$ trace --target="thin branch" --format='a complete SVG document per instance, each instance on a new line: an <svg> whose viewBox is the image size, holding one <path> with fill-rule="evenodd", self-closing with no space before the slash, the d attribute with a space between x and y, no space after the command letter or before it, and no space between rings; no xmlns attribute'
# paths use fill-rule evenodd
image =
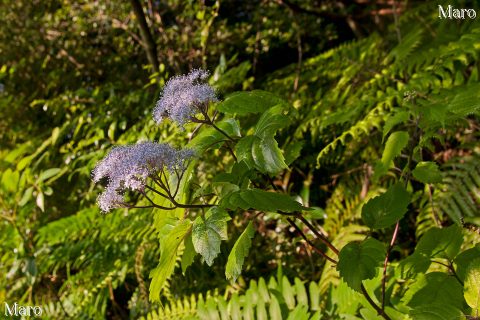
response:
<svg viewBox="0 0 480 320"><path fill-rule="evenodd" d="M297 214L296 217L300 219L315 235L318 239L319 239L337 255L339 254L339 250L323 235L307 220L300 214Z"/></svg>
<svg viewBox="0 0 480 320"><path fill-rule="evenodd" d="M231 137L224 131L217 126L212 122L208 123L219 132L231 141L234 142L235 142L235 139Z"/></svg>
<svg viewBox="0 0 480 320"><path fill-rule="evenodd" d="M185 170L182 170L181 174L178 174L178 172L175 168L175 173L177 177L177 183L175 191L173 195L174 199L177 195L179 190L180 182L182 179L185 172Z"/></svg>
<svg viewBox="0 0 480 320"><path fill-rule="evenodd" d="M126 208L131 209L141 209L154 208L158 208L166 210L171 210L176 209L175 207L169 208L156 205L138 206L131 205L127 203L121 203L120 205Z"/></svg>
<svg viewBox="0 0 480 320"><path fill-rule="evenodd" d="M154 72L158 72L159 68L158 55L156 45L149 28L145 16L142 6L139 0L130 0L134 13L138 22L142 39L142 43L144 47L149 61L153 68Z"/></svg>
<svg viewBox="0 0 480 320"><path fill-rule="evenodd" d="M378 315L382 316L385 320L391 320L391 318L374 302L368 293L365 287L362 282L361 286L361 290L363 294L371 306L377 311Z"/></svg>
<svg viewBox="0 0 480 320"><path fill-rule="evenodd" d="M163 197L169 200L170 198L166 195L155 189L147 185L146 184L146 188Z"/></svg>
<svg viewBox="0 0 480 320"><path fill-rule="evenodd" d="M439 261L434 260L430 260L434 263L436 263L446 267L463 287L464 284L463 281L459 278L457 274L451 261L450 260L448 265Z"/></svg>
<svg viewBox="0 0 480 320"><path fill-rule="evenodd" d="M394 245L398 234L399 228L399 221L397 221L389 246L387 250L386 256L384 262L383 270L382 285L382 305L381 309L384 310L385 306L386 285L387 273L387 268L389 260L389 256Z"/></svg>
<svg viewBox="0 0 480 320"><path fill-rule="evenodd" d="M287 220L297 231L301 236L312 248L315 251L326 259L333 263L333 264L337 264L338 262L324 253L324 252L316 247L306 236L303 232L295 223L291 218L287 218Z"/></svg>

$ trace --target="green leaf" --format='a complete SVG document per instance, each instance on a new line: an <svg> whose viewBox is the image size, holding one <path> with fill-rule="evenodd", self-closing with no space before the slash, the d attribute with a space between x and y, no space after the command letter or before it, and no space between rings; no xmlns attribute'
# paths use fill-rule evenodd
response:
<svg viewBox="0 0 480 320"><path fill-rule="evenodd" d="M460 309L454 307L447 304L435 303L427 306L423 305L412 310L409 314L414 320L446 320L461 319L465 318L465 316Z"/></svg>
<svg viewBox="0 0 480 320"><path fill-rule="evenodd" d="M480 258L477 258L469 264L468 268L467 268L464 286L464 297L468 305L474 310L478 311L480 308Z"/></svg>
<svg viewBox="0 0 480 320"><path fill-rule="evenodd" d="M251 245L251 240L254 236L254 231L253 226L251 220L245 229L239 237L235 243L228 257L225 274L227 279L231 279L235 282L238 277L241 273L244 260L248 255Z"/></svg>
<svg viewBox="0 0 480 320"><path fill-rule="evenodd" d="M5 191L13 193L17 191L17 187L20 176L18 171L13 171L10 169L8 169L3 172L1 180L1 184L3 187Z"/></svg>
<svg viewBox="0 0 480 320"><path fill-rule="evenodd" d="M392 186L384 193L369 200L362 208L362 218L366 225L374 229L386 228L394 224L403 217L407 210L410 200L410 194L405 189L400 182L399 182Z"/></svg>
<svg viewBox="0 0 480 320"><path fill-rule="evenodd" d="M394 127L398 124L407 122L410 116L410 113L406 111L399 111L393 115L388 118L385 123L383 131L382 140L386 139L385 138L391 130Z"/></svg>
<svg viewBox="0 0 480 320"><path fill-rule="evenodd" d="M191 140L186 147L195 148L199 154L210 148L214 147L218 147L225 142L228 138L216 129L211 127L207 127L200 131L200 133ZM239 127L238 122L234 119L230 118L221 121L216 124L217 126L231 137L234 138L241 136Z"/></svg>
<svg viewBox="0 0 480 320"><path fill-rule="evenodd" d="M480 84L476 83L470 84L455 88L454 90L458 90L459 92L451 101L448 106L448 110L459 116L464 117L474 114L478 114L480 110Z"/></svg>
<svg viewBox="0 0 480 320"><path fill-rule="evenodd" d="M160 297L160 292L166 280L170 277L174 270L177 253L179 246L191 230L192 225L190 220L184 220L180 222L162 239L160 260L158 266L150 272L150 276L152 279L150 286L150 301L159 301Z"/></svg>
<svg viewBox="0 0 480 320"><path fill-rule="evenodd" d="M19 203L18 202L19 206L24 206L32 197L33 191L33 187L30 187L26 189Z"/></svg>
<svg viewBox="0 0 480 320"><path fill-rule="evenodd" d="M249 167L245 161L239 161L232 166L231 172L227 173L228 172L223 172L218 174L214 177L213 182L227 182L239 186L245 185L245 188L249 181L249 177L251 177L252 170Z"/></svg>
<svg viewBox="0 0 480 320"><path fill-rule="evenodd" d="M258 90L254 90L249 92L236 92L230 95L222 102L217 106L217 110L225 113L241 115L261 113L274 106L279 105L286 105L285 101L273 94L265 91Z"/></svg>
<svg viewBox="0 0 480 320"><path fill-rule="evenodd" d="M213 265L213 261L220 252L221 240L227 240L227 221L232 220L228 214L224 209L217 207L213 207L206 213L205 218L197 217L193 225L192 236L193 245L196 252L200 254L209 266Z"/></svg>
<svg viewBox="0 0 480 320"><path fill-rule="evenodd" d="M37 180L37 182L42 182L54 176L60 172L62 170L59 168L52 168L42 172L39 176Z"/></svg>
<svg viewBox="0 0 480 320"><path fill-rule="evenodd" d="M289 118L286 115L287 111L284 106L276 106L269 109L263 113L255 127L254 134L261 138L269 137L273 137L278 130L287 126L290 122Z"/></svg>
<svg viewBox="0 0 480 320"><path fill-rule="evenodd" d="M403 279L415 277L418 273L425 273L428 269L431 263L430 258L423 254L416 252L415 253L402 260L399 265L395 270L398 276Z"/></svg>
<svg viewBox="0 0 480 320"><path fill-rule="evenodd" d="M294 143L292 142L286 145L285 152L284 151L285 157L285 162L288 166L289 165L295 161L301 155L301 151L304 145L304 141L295 141Z"/></svg>
<svg viewBox="0 0 480 320"><path fill-rule="evenodd" d="M419 181L426 184L434 183L438 183L442 181L442 175L436 163L432 162L420 162L412 172L413 176Z"/></svg>
<svg viewBox="0 0 480 320"><path fill-rule="evenodd" d="M459 277L464 283L467 272L467 270L471 262L477 258L480 257L480 245L478 244L474 247L469 249L462 252L456 256L454 262L456 266L455 270L458 277Z"/></svg>
<svg viewBox="0 0 480 320"><path fill-rule="evenodd" d="M459 253L463 240L462 229L456 225L445 228L433 228L427 231L422 237L416 246L415 253L423 254L430 258L438 257L441 258L445 258L451 261Z"/></svg>
<svg viewBox="0 0 480 320"><path fill-rule="evenodd" d="M55 145L56 142L58 138L60 133L60 129L59 127L55 127L52 131L51 138L51 144L54 145Z"/></svg>
<svg viewBox="0 0 480 320"><path fill-rule="evenodd" d="M289 118L284 114L286 109L280 106L276 106L267 110L260 118L255 127L254 134L243 138L239 140L236 146L236 152L239 160L244 160L250 167L254 167L262 173L274 175L283 170L288 168L283 154L274 138L275 132L289 124Z"/></svg>
<svg viewBox="0 0 480 320"><path fill-rule="evenodd" d="M270 192L258 189L248 189L246 190L240 190L232 193L221 200L221 206L230 209L235 209L240 208L245 210L252 209L268 212L275 212L279 210L286 212L293 212L305 210L307 209L287 195L274 192Z"/></svg>
<svg viewBox="0 0 480 320"><path fill-rule="evenodd" d="M416 282L410 286L405 297L405 301L409 307L414 309L418 307L431 305L431 304L436 303L449 305L460 309L463 308L464 300L462 295L463 289L459 282L454 277L441 272L432 272L417 278Z"/></svg>
<svg viewBox="0 0 480 320"><path fill-rule="evenodd" d="M363 280L374 278L377 273L377 269L381 264L385 257L385 248L383 243L373 238L369 238L361 242L352 242L343 247L339 254L339 261L337 267L341 277L348 285L351 288L357 291L361 291L361 284Z"/></svg>
<svg viewBox="0 0 480 320"><path fill-rule="evenodd" d="M389 169L393 166L393 161L396 157L400 155L402 150L407 146L409 138L409 134L404 131L398 131L391 134L388 139L385 145L381 160L377 163L375 167L375 171L373 179L377 179L387 173Z"/></svg>
<svg viewBox="0 0 480 320"><path fill-rule="evenodd" d="M182 272L184 274L189 266L194 262L195 257L197 253L195 251L192 240L192 235L190 232L186 238L185 238L184 242L185 248L183 253L181 262Z"/></svg>

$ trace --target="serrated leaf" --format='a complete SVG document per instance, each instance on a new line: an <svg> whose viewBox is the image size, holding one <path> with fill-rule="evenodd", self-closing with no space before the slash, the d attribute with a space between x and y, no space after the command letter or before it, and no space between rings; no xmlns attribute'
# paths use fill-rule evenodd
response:
<svg viewBox="0 0 480 320"><path fill-rule="evenodd" d="M281 106L277 106L269 109L261 116L255 127L254 134L243 138L239 140L236 146L236 152L239 160L244 160L250 167L254 167L262 173L274 175L287 168L288 168L283 154L274 138L276 131L284 127L289 124L289 118L284 115L285 109Z"/></svg>
<svg viewBox="0 0 480 320"><path fill-rule="evenodd" d="M208 265L211 266L214 260L220 252L221 240L227 240L227 222L231 219L227 212L223 209L218 207L213 207L205 214L205 218L197 217L193 225L192 234L192 241L196 252L200 254Z"/></svg>
<svg viewBox="0 0 480 320"><path fill-rule="evenodd" d="M228 138L220 132L214 128L210 127L205 128L187 144L187 147L194 148L197 152L201 153L210 148L223 144ZM221 121L216 124L217 126L232 138L236 138L240 137L240 129L238 123L235 119L230 118Z"/></svg>
<svg viewBox="0 0 480 320"><path fill-rule="evenodd" d="M458 308L463 308L464 300L462 296L463 288L454 277L442 272L432 272L417 278L416 282L410 286L404 298L408 306L414 309L423 306L427 306L435 303L446 304Z"/></svg>
<svg viewBox="0 0 480 320"><path fill-rule="evenodd" d="M432 162L420 162L412 172L413 176L419 181L426 184L434 183L438 183L442 181L442 175L436 163Z"/></svg>
<svg viewBox="0 0 480 320"><path fill-rule="evenodd" d="M377 269L382 263L385 257L385 248L383 243L373 238L369 238L361 242L352 242L343 247L339 254L339 260L337 265L337 269L339 272L342 279L347 283L349 287L357 291L361 291L361 284L363 280L374 278L377 273Z"/></svg>
<svg viewBox="0 0 480 320"><path fill-rule="evenodd" d="M445 228L432 228L424 234L416 246L415 253L423 254L430 258L438 257L453 260L460 250L463 240L461 228L456 225Z"/></svg>
<svg viewBox="0 0 480 320"><path fill-rule="evenodd" d="M467 268L464 286L464 297L467 303L473 310L477 310L477 313L480 308L480 258L477 258L470 263Z"/></svg>
<svg viewBox="0 0 480 320"><path fill-rule="evenodd" d="M161 251L160 260L158 266L150 272L150 277L152 280L150 286L150 301L159 301L160 297L160 292L166 280L170 277L174 270L178 248L184 239L188 234L191 231L192 225L190 220L183 220L176 225L162 240L161 245Z"/></svg>
<svg viewBox="0 0 480 320"><path fill-rule="evenodd" d="M257 90L247 92L236 92L230 95L222 102L217 106L217 110L225 113L241 115L261 113L265 112L267 109L280 104L285 106L286 102L277 96L271 93L265 91Z"/></svg>
<svg viewBox="0 0 480 320"><path fill-rule="evenodd" d="M230 194L221 200L221 206L231 209L235 209L240 208L245 210L252 209L268 212L275 212L279 210L286 212L293 212L305 210L307 209L298 202L294 200L287 195L274 192L270 192L258 189L248 189L246 190L240 190Z"/></svg>
<svg viewBox="0 0 480 320"><path fill-rule="evenodd" d="M431 263L430 258L423 254L416 252L415 253L402 260L399 265L395 270L398 276L403 279L415 277L418 273L425 273L428 269Z"/></svg>
<svg viewBox="0 0 480 320"><path fill-rule="evenodd" d="M375 168L375 172L373 178L375 180L387 173L389 169L393 166L393 161L396 157L400 155L403 149L407 146L409 138L409 134L404 131L398 131L391 134L388 139L385 145L381 160L376 164Z"/></svg>
<svg viewBox="0 0 480 320"><path fill-rule="evenodd" d="M400 182L399 182L392 186L384 193L368 201L362 208L362 218L366 225L374 229L386 228L394 224L403 217L407 210L407 208L410 202L410 194L405 189Z"/></svg>
<svg viewBox="0 0 480 320"><path fill-rule="evenodd" d="M181 262L182 272L184 274L189 266L194 262L195 257L197 253L195 251L192 240L192 235L190 232L186 238L185 237L184 244L185 248L183 253Z"/></svg>
<svg viewBox="0 0 480 320"><path fill-rule="evenodd" d="M235 281L241 273L244 260L248 255L251 245L251 240L254 236L254 231L253 226L251 220L245 229L239 237L235 243L228 257L225 274L227 279Z"/></svg>

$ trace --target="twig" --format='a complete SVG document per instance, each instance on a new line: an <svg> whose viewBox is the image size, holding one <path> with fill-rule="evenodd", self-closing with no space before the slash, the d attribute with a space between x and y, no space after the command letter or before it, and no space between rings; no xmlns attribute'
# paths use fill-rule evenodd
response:
<svg viewBox="0 0 480 320"><path fill-rule="evenodd" d="M362 282L361 286L361 290L363 294L372 307L377 311L378 315L382 316L385 320L391 320L391 318L375 303L369 295L365 287Z"/></svg>
<svg viewBox="0 0 480 320"><path fill-rule="evenodd" d="M399 221L397 221L389 246L387 250L386 256L384 262L383 270L382 285L382 305L381 310L383 311L385 307L386 284L387 274L387 268L389 260L389 256L394 245L398 234L399 228Z"/></svg>
<svg viewBox="0 0 480 320"><path fill-rule="evenodd" d="M318 238L337 255L339 254L339 252L337 248L323 235L307 220L300 214L297 214L296 217L300 219L315 235Z"/></svg>
<svg viewBox="0 0 480 320"><path fill-rule="evenodd" d="M430 260L434 263L436 263L446 267L463 287L464 284L463 281L459 278L455 270L451 261L450 260L448 265L439 261L434 260Z"/></svg>
<svg viewBox="0 0 480 320"><path fill-rule="evenodd" d="M324 253L324 252L316 247L306 236L303 232L295 223L291 218L287 218L287 220L297 231L301 236L313 249L315 251L325 258L334 264L337 264L338 262Z"/></svg>

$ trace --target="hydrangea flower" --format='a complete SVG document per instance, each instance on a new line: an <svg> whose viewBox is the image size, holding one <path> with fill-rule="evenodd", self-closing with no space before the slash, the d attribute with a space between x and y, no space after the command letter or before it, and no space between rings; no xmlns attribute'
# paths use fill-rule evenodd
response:
<svg viewBox="0 0 480 320"><path fill-rule="evenodd" d="M166 84L153 112L153 118L158 125L165 117L168 117L182 126L193 119L203 105L212 102L218 101L214 89L208 84L205 81L209 74L206 70L196 69L186 75L176 76L170 79Z"/></svg>
<svg viewBox="0 0 480 320"><path fill-rule="evenodd" d="M97 202L102 211L107 212L114 208L123 206L123 193L126 189L143 191L148 177L165 169L171 172L177 169L184 169L184 165L185 161L193 157L195 152L191 149L186 149L178 150L167 144L163 144L154 142L143 142L132 145L114 147L105 158L98 163L92 173L92 178L94 182L98 182L104 178L108 178L108 183L103 193L98 197Z"/></svg>

